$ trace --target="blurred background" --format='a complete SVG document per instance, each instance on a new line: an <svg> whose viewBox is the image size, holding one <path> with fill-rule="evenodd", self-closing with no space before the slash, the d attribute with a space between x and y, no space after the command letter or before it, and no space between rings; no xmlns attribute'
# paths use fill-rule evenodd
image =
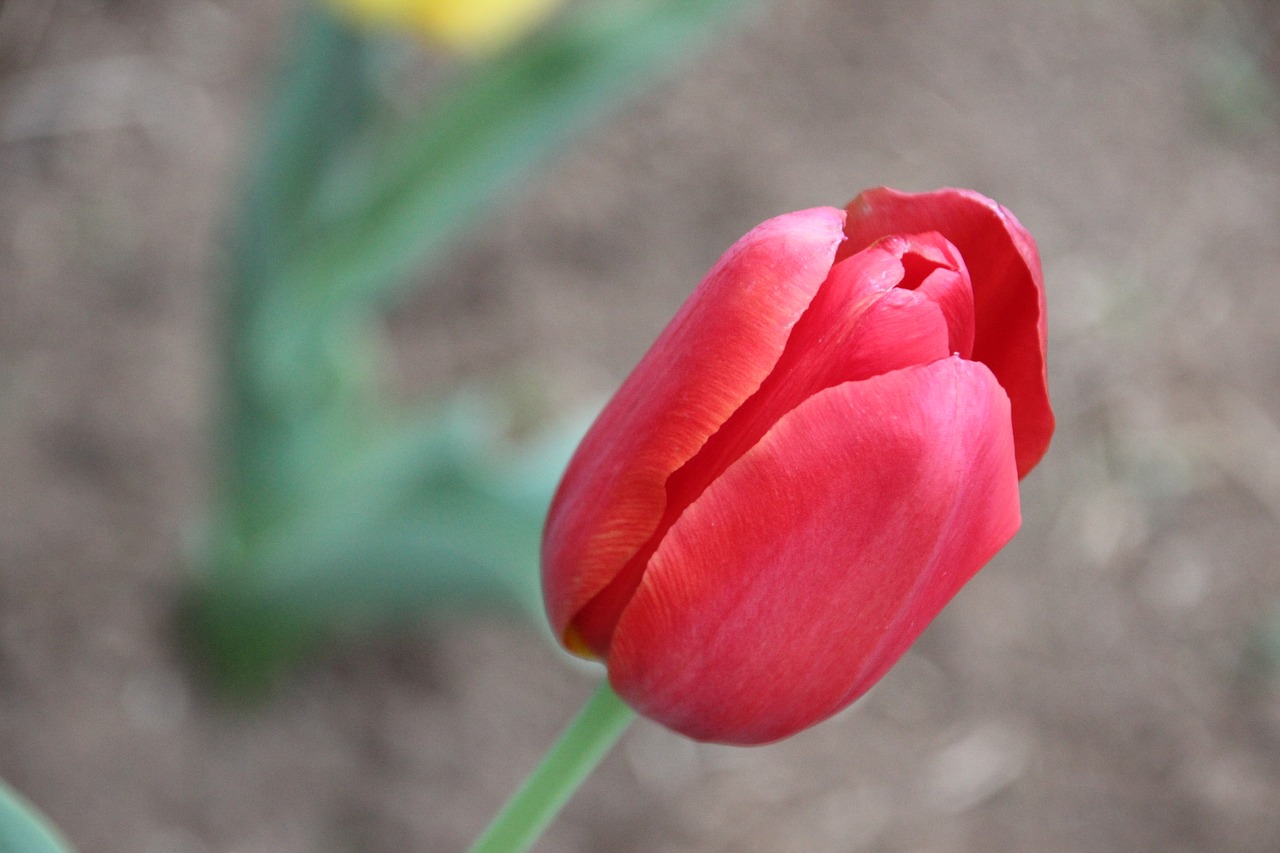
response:
<svg viewBox="0 0 1280 853"><path fill-rule="evenodd" d="M726 25L669 78L585 133L504 200L387 318L394 394L418 398L481 380L519 386L557 408L591 407L611 392L719 253L755 223L785 210L845 202L865 186L971 186L1010 207L1040 242L1049 299L1051 388L1060 428L1046 461L1024 482L1024 530L955 600L898 667L854 709L782 744L752 749L699 746L640 721L536 848L540 851L1041 851L1275 851L1280 832L1280 168L1280 8L1265 0L1082 3L765 0ZM334 647L287 675L267 701L244 706L217 700L183 661L173 615L190 578L185 555L210 493L222 226L246 155L247 133L284 39L291 6L277 0L6 0L0 7L0 774L40 804L84 853L293 853L461 849L485 823L592 689L597 673L571 665L533 628L496 619L434 619Z"/></svg>

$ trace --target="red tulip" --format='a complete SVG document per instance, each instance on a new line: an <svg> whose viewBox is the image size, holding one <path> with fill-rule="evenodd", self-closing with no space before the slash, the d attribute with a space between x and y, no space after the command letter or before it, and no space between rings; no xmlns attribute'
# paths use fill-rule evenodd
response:
<svg viewBox="0 0 1280 853"><path fill-rule="evenodd" d="M776 217L751 230L720 259L611 400L577 449L551 506L543 547L544 589L550 621L568 649L606 662L612 687L639 712L695 739L742 744L764 743L791 735L850 705L890 668L959 588L1013 536L1020 523L1018 482L1045 453L1053 428L1045 375L1046 329L1041 271L1034 241L1007 209L973 192L951 189L916 195L880 188L861 193L845 211L822 207Z"/></svg>

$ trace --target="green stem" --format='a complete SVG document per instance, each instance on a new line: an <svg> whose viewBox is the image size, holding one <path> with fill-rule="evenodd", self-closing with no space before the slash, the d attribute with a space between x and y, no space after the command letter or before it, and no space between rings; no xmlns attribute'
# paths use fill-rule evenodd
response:
<svg viewBox="0 0 1280 853"><path fill-rule="evenodd" d="M469 853L519 853L528 849L538 838L589 774L605 756L634 718L635 713L616 696L606 678L533 772L471 847Z"/></svg>

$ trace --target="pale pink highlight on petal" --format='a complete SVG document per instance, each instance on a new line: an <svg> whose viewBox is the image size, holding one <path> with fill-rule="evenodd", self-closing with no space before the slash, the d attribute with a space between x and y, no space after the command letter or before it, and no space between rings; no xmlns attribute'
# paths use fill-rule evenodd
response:
<svg viewBox="0 0 1280 853"><path fill-rule="evenodd" d="M959 588L1015 533L1019 523L1017 479L1007 397L987 368L955 357L824 390L782 419L760 444L727 470L669 531L618 625L607 663L614 688L641 713L691 737L740 744L769 742L792 734L846 707L883 675Z"/></svg>

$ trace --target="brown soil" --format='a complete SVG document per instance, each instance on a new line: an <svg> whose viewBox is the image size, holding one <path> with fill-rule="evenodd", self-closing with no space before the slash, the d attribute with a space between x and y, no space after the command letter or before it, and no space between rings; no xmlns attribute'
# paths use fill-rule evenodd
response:
<svg viewBox="0 0 1280 853"><path fill-rule="evenodd" d="M956 600L891 675L852 711L779 745L748 750L695 745L641 722L536 848L541 851L1163 851L1275 851L1280 845L1280 689L1259 642L1280 608L1280 167L1274 5L1181 1L1072 4L796 1L768 3L667 83L581 140L490 218L397 323L404 385L417 391L515 369L550 376L555 393L583 400L609 392L717 254L749 226L780 211L845 201L865 185L972 186L1008 204L1041 241L1051 309L1051 380L1061 428L1047 461L1024 484L1024 531ZM460 850L587 695L596 674L572 668L529 629L493 623L442 624L338 651L293 676L265 707L237 712L215 704L181 664L171 632L186 540L207 493L217 238L252 107L285 20L283 4L227 0L7 0L0 13L0 775L43 805L84 853L302 853Z"/></svg>

